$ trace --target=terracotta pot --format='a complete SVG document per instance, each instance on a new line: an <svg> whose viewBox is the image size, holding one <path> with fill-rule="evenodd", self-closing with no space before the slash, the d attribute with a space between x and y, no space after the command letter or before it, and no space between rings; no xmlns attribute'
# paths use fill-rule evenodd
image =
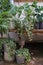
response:
<svg viewBox="0 0 43 65"><path fill-rule="evenodd" d="M16 60L18 64L20 64L24 63L25 60L24 57L21 57L16 55Z"/></svg>

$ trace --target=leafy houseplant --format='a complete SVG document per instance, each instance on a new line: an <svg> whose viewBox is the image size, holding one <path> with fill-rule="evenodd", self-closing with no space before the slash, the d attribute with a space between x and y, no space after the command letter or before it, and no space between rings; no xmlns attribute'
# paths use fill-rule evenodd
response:
<svg viewBox="0 0 43 65"><path fill-rule="evenodd" d="M19 37L19 35L21 35L22 34L22 28L21 28L21 20L20 20L20 16L21 16L22 10L23 9L23 6L17 7L17 6L14 6L11 10L10 12L12 13L13 16L12 16L12 20L11 20L14 23L14 28L13 29L16 30L16 33L13 31L13 32L12 31L10 33L14 33L12 34L11 35L9 34L9 36L10 38L14 38L16 41L20 39L18 37ZM12 37L12 35L14 36ZM12 11L14 11L12 12ZM18 35L18 34L20 34ZM16 37L15 36L16 35ZM15 38L16 38L16 39Z"/></svg>
<svg viewBox="0 0 43 65"><path fill-rule="evenodd" d="M39 29L43 29L43 12L41 15L41 13L37 15L37 22L39 26Z"/></svg>
<svg viewBox="0 0 43 65"><path fill-rule="evenodd" d="M42 27L43 29L43 22L42 24L43 18L43 13L41 13L41 10L43 12L43 6L39 6L37 5L37 1L34 1L32 5L32 6L34 9L33 13L33 17L34 19L33 19L35 26L36 29L40 29ZM35 19L35 18L36 18L37 19Z"/></svg>
<svg viewBox="0 0 43 65"><path fill-rule="evenodd" d="M16 43L11 40L6 39L8 40L3 41L4 45L4 60L7 61L14 61L15 51L16 47Z"/></svg>
<svg viewBox="0 0 43 65"><path fill-rule="evenodd" d="M7 11L11 8L10 4L10 0L1 0L3 1L0 0L0 13L5 12L3 11Z"/></svg>
<svg viewBox="0 0 43 65"><path fill-rule="evenodd" d="M26 61L26 62L30 62L31 59L29 51L27 48L21 48L17 50L16 53L16 57L17 63L20 63L18 64L23 63Z"/></svg>
<svg viewBox="0 0 43 65"><path fill-rule="evenodd" d="M32 13L31 12L33 11L30 8L28 4L28 3L24 4L24 5L17 8L16 11L18 11L16 12L16 15L13 16L12 20L14 22L14 27L17 30L16 32L17 32L18 35L20 40L20 41L23 41L24 40L24 29L28 34L28 36L31 35L31 31L33 26L33 21L31 17L31 15ZM25 17L23 17L23 19L21 18L22 13L24 11ZM25 42L23 43L22 44L20 43L22 47L24 46ZM17 17L16 16L17 15ZM24 16L24 15L23 15ZM22 44L23 44L23 45Z"/></svg>

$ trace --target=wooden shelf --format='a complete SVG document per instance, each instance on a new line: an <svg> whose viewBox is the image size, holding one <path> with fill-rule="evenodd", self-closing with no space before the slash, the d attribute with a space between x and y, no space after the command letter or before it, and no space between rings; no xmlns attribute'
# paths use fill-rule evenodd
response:
<svg viewBox="0 0 43 65"><path fill-rule="evenodd" d="M43 33L43 29L35 29L31 31L34 33Z"/></svg>

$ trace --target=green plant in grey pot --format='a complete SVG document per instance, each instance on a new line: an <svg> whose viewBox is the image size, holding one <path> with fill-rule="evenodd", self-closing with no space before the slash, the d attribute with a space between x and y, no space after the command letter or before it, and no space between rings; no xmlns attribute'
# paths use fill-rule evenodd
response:
<svg viewBox="0 0 43 65"><path fill-rule="evenodd" d="M13 61L14 61L15 57L16 43L15 42L9 39L8 39L3 41L4 45L4 60L6 61L10 61L8 62Z"/></svg>
<svg viewBox="0 0 43 65"><path fill-rule="evenodd" d="M16 60L18 64L20 64L26 62L30 62L31 58L30 56L29 49L25 48L21 48L17 50L16 53Z"/></svg>

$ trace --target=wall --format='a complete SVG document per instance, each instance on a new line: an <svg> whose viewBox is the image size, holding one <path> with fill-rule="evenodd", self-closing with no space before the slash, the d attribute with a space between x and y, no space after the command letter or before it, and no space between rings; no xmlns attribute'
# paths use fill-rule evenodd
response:
<svg viewBox="0 0 43 65"><path fill-rule="evenodd" d="M19 5L21 5L25 2L14 2L14 0L10 0L11 3L14 4ZM39 2L39 0L38 1L38 4L36 5L43 6L43 2L43 0L41 0L42 2ZM32 4L32 2L29 2L29 4Z"/></svg>
<svg viewBox="0 0 43 65"><path fill-rule="evenodd" d="M33 2L35 0L14 0L14 2L23 2L28 1L29 2ZM43 2L43 0L36 0L39 2Z"/></svg>

